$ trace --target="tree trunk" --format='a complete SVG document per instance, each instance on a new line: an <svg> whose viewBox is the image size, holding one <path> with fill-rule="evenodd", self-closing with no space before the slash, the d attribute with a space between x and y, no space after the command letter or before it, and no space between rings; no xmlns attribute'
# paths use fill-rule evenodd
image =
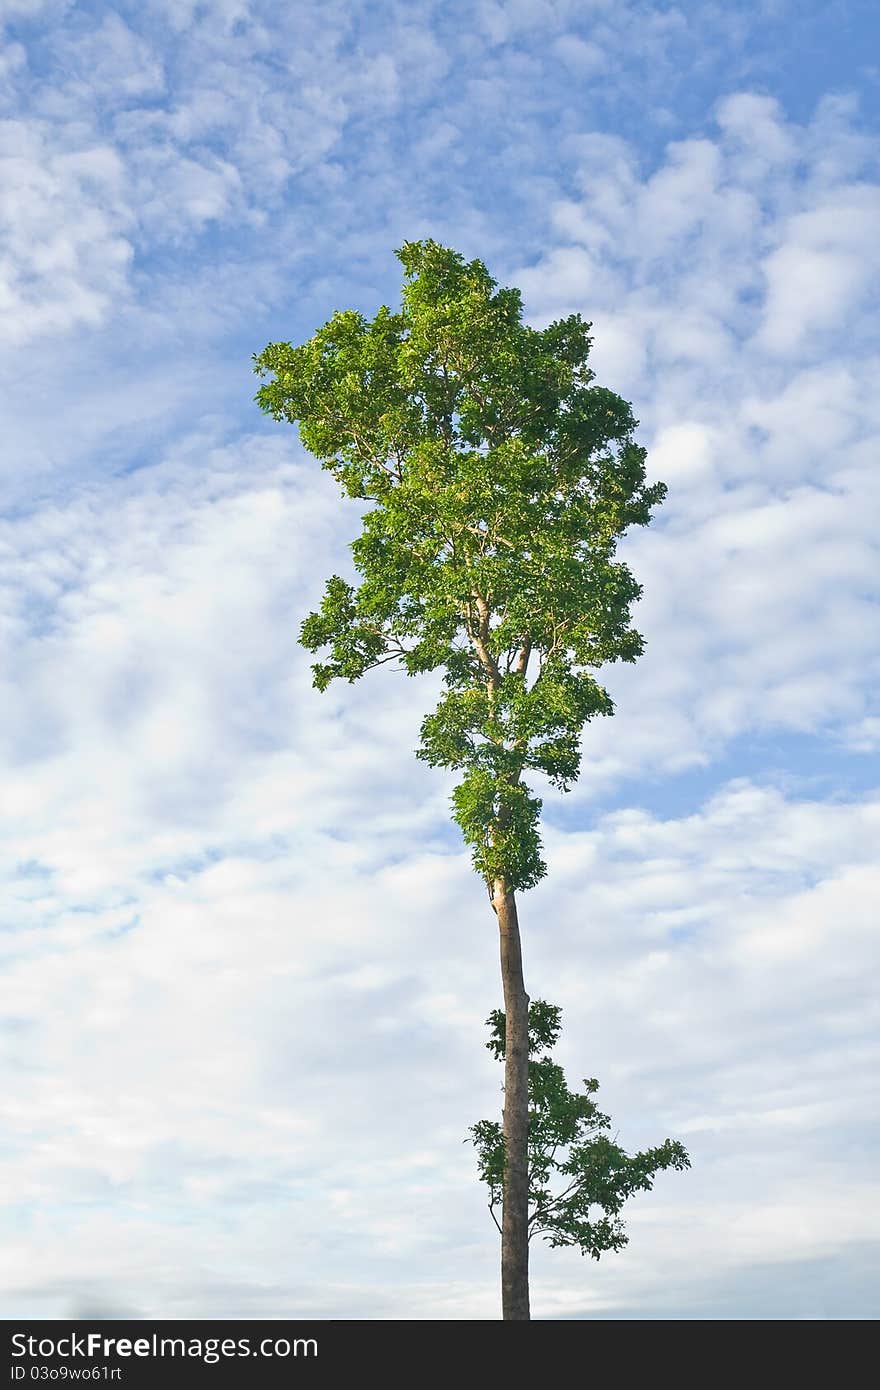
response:
<svg viewBox="0 0 880 1390"><path fill-rule="evenodd" d="M502 1316L504 1320L526 1320L530 1319L528 1267L529 1245L528 1234L528 997L524 986L519 926L514 893L503 879L496 879L493 888L493 903L499 924L501 965L506 1022L505 1045L505 1087L503 1121L506 1155L503 1195L501 1254L502 1278Z"/></svg>

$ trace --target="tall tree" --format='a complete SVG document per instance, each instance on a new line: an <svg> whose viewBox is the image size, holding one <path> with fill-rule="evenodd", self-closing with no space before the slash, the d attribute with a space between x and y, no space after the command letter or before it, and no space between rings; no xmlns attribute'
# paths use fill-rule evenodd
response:
<svg viewBox="0 0 880 1390"><path fill-rule="evenodd" d="M663 484L645 485L645 451L632 439L636 423L628 402L596 384L589 366L590 326L575 314L538 331L524 324L520 291L498 286L484 266L430 240L405 243L397 253L405 273L400 309L380 308L372 321L353 310L337 312L302 346L274 342L255 358L255 370L265 379L256 400L275 419L298 423L302 443L338 481L345 495L368 503L361 532L350 546L361 581L356 588L337 575L328 579L321 607L301 624L302 645L323 655L313 667L315 685L322 690L336 677L354 681L379 664L395 659L409 675L440 669L447 688L422 725L418 758L461 774L451 804L497 917L506 1026L502 1240L502 1317L528 1319L528 1014L516 896L545 875L539 830L540 801L523 778L536 771L565 791L579 774L581 731L591 717L612 714L614 705L594 674L606 661L634 661L644 646L629 617L640 588L627 566L615 558L618 539L630 525L644 525L666 492Z"/></svg>

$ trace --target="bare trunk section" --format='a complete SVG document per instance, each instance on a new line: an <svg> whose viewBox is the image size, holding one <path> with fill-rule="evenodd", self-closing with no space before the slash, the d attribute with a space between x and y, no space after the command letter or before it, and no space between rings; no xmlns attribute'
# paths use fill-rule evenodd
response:
<svg viewBox="0 0 880 1390"><path fill-rule="evenodd" d="M501 969L506 1020L505 1051L505 1096L503 1116L505 1151L501 1245L502 1319L507 1320L529 1320L528 1133L528 998L524 985L519 925L514 891L506 877L500 876L490 882L491 899L499 924ZM502 679L497 659L490 649L491 614L488 602L479 592L471 594L479 618L475 625L469 610L465 614L467 630L486 677L490 724L495 721L498 690ZM531 637L526 636L519 654L516 671L525 678L532 647ZM508 812L501 797L497 824L489 828L493 845L499 832L506 828ZM495 740L506 749L503 738Z"/></svg>
<svg viewBox="0 0 880 1390"><path fill-rule="evenodd" d="M503 1119L506 1159L504 1180L501 1248L502 1316L504 1320L526 1320L530 1319L528 1266L529 1246L528 1213L528 996L525 991L517 909L514 893L503 879L495 879L492 900L498 918L502 977L506 1023L505 1050L505 1089Z"/></svg>

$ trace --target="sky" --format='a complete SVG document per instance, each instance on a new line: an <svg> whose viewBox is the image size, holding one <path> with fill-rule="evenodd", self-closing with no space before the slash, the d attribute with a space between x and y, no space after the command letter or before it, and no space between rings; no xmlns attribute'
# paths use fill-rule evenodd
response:
<svg viewBox="0 0 880 1390"><path fill-rule="evenodd" d="M521 902L528 992L563 1006L562 1060L572 1080L593 1075L625 1148L681 1138L694 1164L628 1204L629 1247L596 1263L572 1251L533 1251L532 1314L543 1319L860 1319L875 1315L878 1291L876 906L880 893L880 628L878 20L869 0L657 4L647 0L301 0L281 7L262 0L0 0L0 370L4 417L0 471L0 1313L10 1317L496 1319L498 1249L466 1129L500 1112L500 1070L484 1048L486 1015L501 1002L495 919L449 816L450 780L412 757L437 681L382 671L318 695L295 636L329 574L345 568L359 515L295 437L258 412L250 355L274 340L302 341L336 309L397 302L400 242L429 235L485 262L500 283L520 286L531 324L578 311L593 323L596 378L632 402L650 469L670 490L656 520L620 550L645 589L635 619L648 644L640 662L607 671L617 714L587 727L580 783L544 800L548 878Z"/></svg>

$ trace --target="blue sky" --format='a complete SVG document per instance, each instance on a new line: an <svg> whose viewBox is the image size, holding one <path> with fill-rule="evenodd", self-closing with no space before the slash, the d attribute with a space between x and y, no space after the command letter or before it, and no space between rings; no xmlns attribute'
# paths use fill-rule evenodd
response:
<svg viewBox="0 0 880 1390"><path fill-rule="evenodd" d="M498 1080L481 1024L499 997L494 920L448 820L448 783L411 756L434 685L388 672L318 697L294 636L328 574L342 567L358 517L287 431L258 414L249 357L272 339L305 337L336 308L394 302L400 241L429 234L485 261L499 280L521 286L532 323L577 310L593 321L598 378L633 402L654 475L670 485L661 516L624 549L645 590L637 615L647 654L608 677L618 713L587 730L581 783L545 804L550 876L522 905L529 990L564 1006L563 1059L575 1075L595 1074L625 1145L683 1138L695 1164L631 1205L629 1248L597 1265L569 1252L535 1252L533 1311L545 1318L871 1317L877 1286L874 945L880 784L877 326L880 277L877 24L871 4L660 5L559 0L421 4L0 0L0 363L5 406L0 527L0 874L2 878L0 1303L6 1316L497 1317L497 1246L464 1137L470 1122L499 1109Z"/></svg>

